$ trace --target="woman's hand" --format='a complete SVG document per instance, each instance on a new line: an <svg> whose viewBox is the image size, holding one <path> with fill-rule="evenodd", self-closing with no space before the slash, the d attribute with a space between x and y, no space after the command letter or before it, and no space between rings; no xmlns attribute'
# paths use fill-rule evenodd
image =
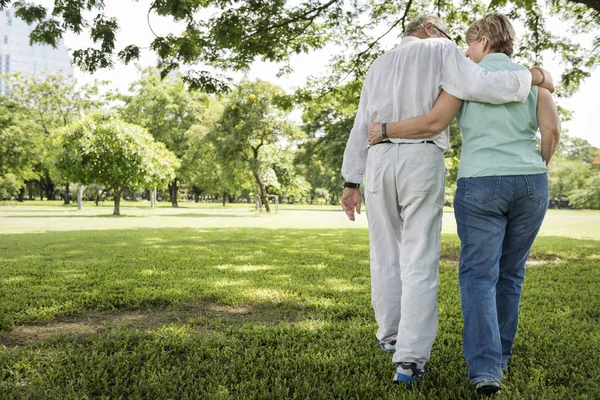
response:
<svg viewBox="0 0 600 400"><path fill-rule="evenodd" d="M383 140L381 123L374 122L369 125L368 130L368 137L369 145L374 145L378 143L382 140Z"/></svg>

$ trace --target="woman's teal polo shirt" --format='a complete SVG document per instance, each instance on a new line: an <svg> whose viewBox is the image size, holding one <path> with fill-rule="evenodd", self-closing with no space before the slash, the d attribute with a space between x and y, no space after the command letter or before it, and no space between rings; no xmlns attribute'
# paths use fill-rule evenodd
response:
<svg viewBox="0 0 600 400"><path fill-rule="evenodd" d="M538 149L536 138L536 133L538 129L537 118L537 86L533 86L525 103L514 102L497 105L475 102L465 101L457 117L462 133L462 150L459 169L458 178L486 176L515 175L529 175L543 173L547 171L544 161ZM506 55L502 53L494 53L486 56L478 65L489 71L526 69L515 63Z"/></svg>

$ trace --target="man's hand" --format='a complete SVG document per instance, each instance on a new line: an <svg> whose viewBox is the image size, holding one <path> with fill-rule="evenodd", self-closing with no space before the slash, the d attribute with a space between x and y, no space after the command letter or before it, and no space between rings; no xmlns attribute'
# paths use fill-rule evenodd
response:
<svg viewBox="0 0 600 400"><path fill-rule="evenodd" d="M369 145L374 145L378 143L382 140L383 140L382 131L382 127L381 123L371 123L368 128L368 135Z"/></svg>
<svg viewBox="0 0 600 400"><path fill-rule="evenodd" d="M341 200L341 205L350 221L355 221L355 217L354 213L355 209L357 213L360 214L361 200L361 194L360 189L356 188L345 188Z"/></svg>
<svg viewBox="0 0 600 400"><path fill-rule="evenodd" d="M552 93L554 93L555 89L553 78L551 74L546 70L540 67L534 67L529 69L532 75L532 85L540 85L538 86L548 89Z"/></svg>

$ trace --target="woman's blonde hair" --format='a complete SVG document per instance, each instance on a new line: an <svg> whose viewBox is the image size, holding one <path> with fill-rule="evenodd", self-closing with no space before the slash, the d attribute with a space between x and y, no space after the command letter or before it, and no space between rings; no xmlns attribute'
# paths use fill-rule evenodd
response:
<svg viewBox="0 0 600 400"><path fill-rule="evenodd" d="M513 27L509 20L505 15L498 13L493 13L487 15L473 23L468 29L466 33L466 42L469 43L480 40L482 36L486 36L488 40L489 50L492 53L503 53L510 57L514 54L514 44L516 35Z"/></svg>

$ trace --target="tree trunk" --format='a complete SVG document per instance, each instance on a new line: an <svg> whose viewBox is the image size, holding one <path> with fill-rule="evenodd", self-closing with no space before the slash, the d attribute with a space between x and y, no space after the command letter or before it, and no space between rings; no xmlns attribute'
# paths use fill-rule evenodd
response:
<svg viewBox="0 0 600 400"><path fill-rule="evenodd" d="M120 206L121 196L121 192L115 192L114 195L114 206L113 215L120 215Z"/></svg>
<svg viewBox="0 0 600 400"><path fill-rule="evenodd" d="M82 210L83 208L83 195L84 187L83 185L79 185L78 188L77 200L78 204L78 210Z"/></svg>
<svg viewBox="0 0 600 400"><path fill-rule="evenodd" d="M29 200L34 200L35 193L34 191L35 187L33 181L32 183L31 181L27 183L28 196Z"/></svg>
<svg viewBox="0 0 600 400"><path fill-rule="evenodd" d="M52 201L56 200L56 197L54 192L55 190L55 185L50 181L49 180L46 186L46 194L47 200L52 200Z"/></svg>
<svg viewBox="0 0 600 400"><path fill-rule="evenodd" d="M19 192L18 198L18 202L24 202L25 192L25 187L22 187Z"/></svg>
<svg viewBox="0 0 600 400"><path fill-rule="evenodd" d="M45 194L48 201L49 200L55 200L55 196L54 192L55 186L50 177L48 171L45 171L44 177L40 180L40 186ZM43 200L43 195L41 195L41 199Z"/></svg>
<svg viewBox="0 0 600 400"><path fill-rule="evenodd" d="M70 205L70 184L68 181L65 185L64 206L65 205Z"/></svg>
<svg viewBox="0 0 600 400"><path fill-rule="evenodd" d="M177 197L178 193L178 181L176 177L169 185L169 190L171 199L172 207L178 207L178 201Z"/></svg>
<svg viewBox="0 0 600 400"><path fill-rule="evenodd" d="M151 207L155 207L156 206L157 192L156 188L152 188L150 191L150 199Z"/></svg>
<svg viewBox="0 0 600 400"><path fill-rule="evenodd" d="M255 172L254 176L260 190L260 194L261 200L265 207L266 212L270 212L270 206L268 200L268 195L266 190L266 186L263 182L259 175Z"/></svg>
<svg viewBox="0 0 600 400"><path fill-rule="evenodd" d="M225 207L227 200L227 195L224 191L223 195L222 202L223 207Z"/></svg>

